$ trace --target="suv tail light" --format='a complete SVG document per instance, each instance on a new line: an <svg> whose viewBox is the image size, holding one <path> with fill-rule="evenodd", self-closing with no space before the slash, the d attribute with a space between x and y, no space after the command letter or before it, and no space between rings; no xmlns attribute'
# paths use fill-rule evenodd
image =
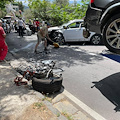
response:
<svg viewBox="0 0 120 120"><path fill-rule="evenodd" d="M91 0L90 3L94 3L94 0Z"/></svg>

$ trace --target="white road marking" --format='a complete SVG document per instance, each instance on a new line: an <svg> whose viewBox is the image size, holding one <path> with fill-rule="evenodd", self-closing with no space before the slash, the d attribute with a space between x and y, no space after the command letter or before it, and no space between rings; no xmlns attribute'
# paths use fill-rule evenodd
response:
<svg viewBox="0 0 120 120"><path fill-rule="evenodd" d="M81 101L75 97L70 93L68 91L64 90L63 93L64 94L71 100L81 108L85 111L87 112L85 113L87 113L96 120L107 120L104 118L96 112L89 107Z"/></svg>
<svg viewBox="0 0 120 120"><path fill-rule="evenodd" d="M98 54L96 53L88 52L89 56L90 55L96 56Z"/></svg>
<svg viewBox="0 0 120 120"><path fill-rule="evenodd" d="M33 45L35 43L29 43L28 45L19 49L14 49L11 51L9 52L15 53L13 52L18 52L18 51L26 49Z"/></svg>

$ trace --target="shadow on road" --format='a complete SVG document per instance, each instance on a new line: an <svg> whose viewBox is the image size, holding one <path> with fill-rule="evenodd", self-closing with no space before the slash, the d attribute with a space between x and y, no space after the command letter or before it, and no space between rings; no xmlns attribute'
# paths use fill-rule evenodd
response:
<svg viewBox="0 0 120 120"><path fill-rule="evenodd" d="M83 65L83 63L88 64L94 64L95 61L99 61L103 60L103 57L99 55L95 54L91 55L93 54L90 54L86 51L80 48L80 46L69 46L71 47L67 46L63 47L65 46L62 47L58 49L53 51L51 56L49 57L52 59L59 60L61 65L64 66L71 67L69 66L79 65L79 64Z"/></svg>
<svg viewBox="0 0 120 120"><path fill-rule="evenodd" d="M90 88L96 87L104 96L116 106L114 110L117 112L120 111L120 72L118 73L116 73L109 76L105 78L98 82L91 82L95 85Z"/></svg>
<svg viewBox="0 0 120 120"><path fill-rule="evenodd" d="M28 59L33 58L37 60L44 60L51 59L59 62L61 66L66 66L68 67L80 64L83 65L83 63L88 64L94 64L95 61L102 61L104 59L103 56L96 54L89 54L87 51L80 48L80 44L74 45L70 45L60 46L60 48L56 49L51 45L52 46L49 46L50 53L44 56L41 54L36 54L33 52L34 50L35 45L37 41L37 39L36 35L28 36L26 36L22 38L17 38L18 36L19 35L15 33L10 33L6 39L7 45L8 43L9 51L14 51L15 54L17 59L21 58L21 57L28 60ZM26 46L30 46L28 47L26 49ZM23 48L25 49L22 49Z"/></svg>

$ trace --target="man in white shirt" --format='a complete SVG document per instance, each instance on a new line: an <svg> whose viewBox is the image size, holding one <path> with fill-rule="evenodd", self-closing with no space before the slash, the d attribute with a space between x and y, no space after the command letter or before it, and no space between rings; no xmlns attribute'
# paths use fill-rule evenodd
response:
<svg viewBox="0 0 120 120"><path fill-rule="evenodd" d="M19 36L22 36L23 38L23 28L25 28L25 25L21 17L18 21L19 31Z"/></svg>

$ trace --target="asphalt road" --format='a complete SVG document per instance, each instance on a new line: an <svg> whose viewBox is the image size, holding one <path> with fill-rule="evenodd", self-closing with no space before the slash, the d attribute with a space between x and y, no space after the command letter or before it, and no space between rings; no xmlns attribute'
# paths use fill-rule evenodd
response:
<svg viewBox="0 0 120 120"><path fill-rule="evenodd" d="M102 55L101 54L102 52L108 49L103 45L99 46L95 46L87 44L84 45L80 44L79 45L75 44L67 46L69 45L62 46L58 49L53 48L53 46L49 46L50 53L46 55L40 54L34 54L34 49L36 42L37 38L36 35L28 36L24 36L23 38L19 38L18 33L11 33L7 35L6 41L8 45L9 49L10 52L14 54L17 59L23 58L27 60L31 58L36 59L34 60L45 59L51 59L57 61L57 65L65 70L63 73L63 79L64 77L63 84L64 88L73 95L92 109L102 116L108 120L118 120L120 119L120 115L119 111L120 107L120 79L119 81L120 75L120 66L119 62L116 62L116 61ZM38 50L41 50L40 46ZM117 54L118 58L119 60L119 56Z"/></svg>

